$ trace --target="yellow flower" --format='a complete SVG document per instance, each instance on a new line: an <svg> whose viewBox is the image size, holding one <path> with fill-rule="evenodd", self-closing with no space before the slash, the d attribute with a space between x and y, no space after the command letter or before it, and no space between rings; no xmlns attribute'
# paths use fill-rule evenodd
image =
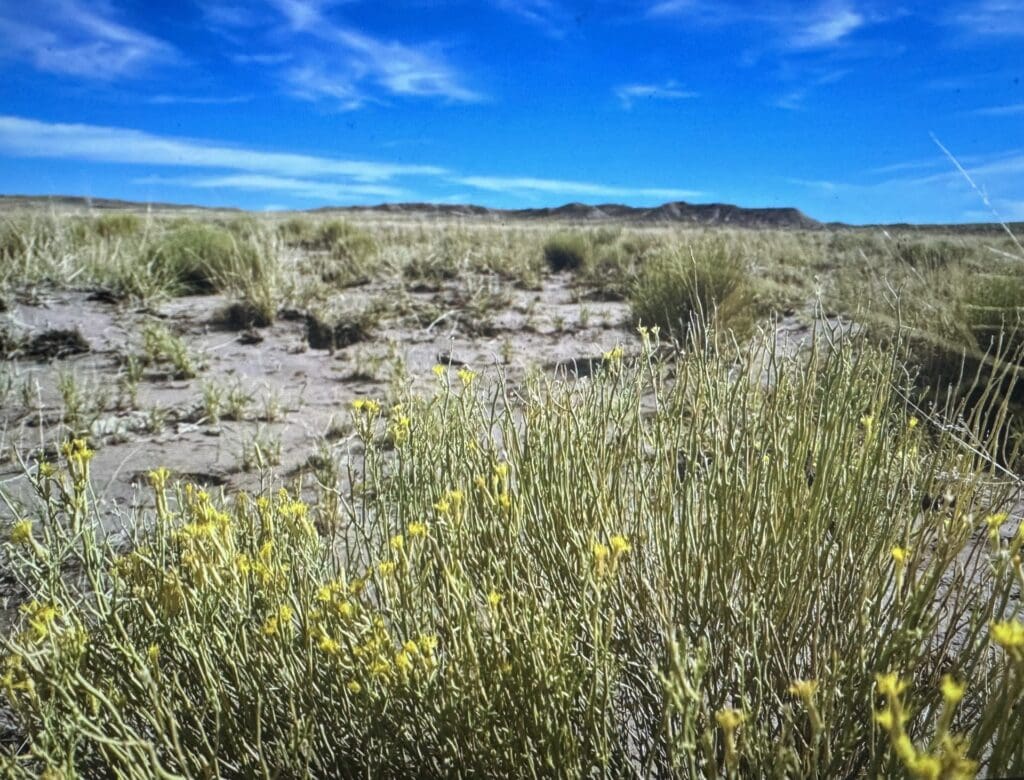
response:
<svg viewBox="0 0 1024 780"><path fill-rule="evenodd" d="M716 713L716 721L721 728L726 731L732 732L742 724L745 719L744 713L740 710L733 708L723 708Z"/></svg>
<svg viewBox="0 0 1024 780"><path fill-rule="evenodd" d="M354 616L355 608L351 602L347 601L343 601L336 606L336 610L343 619L348 620Z"/></svg>
<svg viewBox="0 0 1024 780"><path fill-rule="evenodd" d="M504 597L502 594L493 589L488 593L487 599L489 606L493 609L497 609Z"/></svg>
<svg viewBox="0 0 1024 780"><path fill-rule="evenodd" d="M965 685L959 682L949 674L945 674L942 678L941 683L941 690L945 701L952 705L957 703L962 699L965 692Z"/></svg>
<svg viewBox="0 0 1024 780"><path fill-rule="evenodd" d="M998 513L996 514L992 514L985 517L985 522L989 529L989 538L995 540L999 538L999 530L1002 525L1008 518L1008 513Z"/></svg>
<svg viewBox="0 0 1024 780"><path fill-rule="evenodd" d="M882 674L876 674L876 682L879 693L888 697L898 697L907 689L908 685L905 681L900 680L899 676L893 672Z"/></svg>
<svg viewBox="0 0 1024 780"><path fill-rule="evenodd" d="M392 536L389 543L391 548L395 551L401 551L404 546L404 538L401 534L397 534Z"/></svg>
<svg viewBox="0 0 1024 780"><path fill-rule="evenodd" d="M154 643L148 646L147 652L147 656L151 665L156 665L159 657L160 652L160 648L158 644Z"/></svg>
<svg viewBox="0 0 1024 780"><path fill-rule="evenodd" d="M818 685L817 680L796 680L789 686L789 692L793 695L797 696L805 700L809 700L815 695Z"/></svg>
<svg viewBox="0 0 1024 780"><path fill-rule="evenodd" d="M616 535L611 537L609 541L613 557L617 558L624 554L629 553L632 548L627 538L621 535Z"/></svg>
<svg viewBox="0 0 1024 780"><path fill-rule="evenodd" d="M375 677L385 677L390 671L391 666L390 662L383 658L376 658L370 667L370 673Z"/></svg>
<svg viewBox="0 0 1024 780"><path fill-rule="evenodd" d="M165 491L170 474L167 468L162 466L147 473L147 478L149 483L154 490L160 492Z"/></svg>
<svg viewBox="0 0 1024 780"><path fill-rule="evenodd" d="M443 377L446 372L446 367L440 364L435 364L432 369L433 373L439 378Z"/></svg>
<svg viewBox="0 0 1024 780"><path fill-rule="evenodd" d="M898 546L894 546L891 550L891 556L897 564L901 566L905 564L910 554L910 549Z"/></svg>
<svg viewBox="0 0 1024 780"><path fill-rule="evenodd" d="M942 775L942 762L936 757L925 754L914 756L914 760L907 762L907 768L913 777L922 780L938 780Z"/></svg>
<svg viewBox="0 0 1024 780"><path fill-rule="evenodd" d="M434 509L443 515L447 515L451 513L451 503L445 498L441 498L438 502L434 503Z"/></svg>
<svg viewBox="0 0 1024 780"><path fill-rule="evenodd" d="M866 415L861 417L860 422L861 426L865 428L869 433L872 431L874 424L874 417L871 415Z"/></svg>
<svg viewBox="0 0 1024 780"><path fill-rule="evenodd" d="M293 609L287 605L283 605L278 608L276 613L268 617L264 623L262 631L265 636L274 636L290 628L290 624L294 614Z"/></svg>
<svg viewBox="0 0 1024 780"><path fill-rule="evenodd" d="M413 667L412 660L410 654L403 649L395 654L395 665L401 672L405 673L411 671Z"/></svg>
<svg viewBox="0 0 1024 780"><path fill-rule="evenodd" d="M411 656L416 656L419 652L419 647L415 641L411 640L407 640L403 645L403 650Z"/></svg>
<svg viewBox="0 0 1024 780"><path fill-rule="evenodd" d="M912 430L916 428L919 424L919 419L915 416L911 416L908 421L908 427Z"/></svg>
<svg viewBox="0 0 1024 780"><path fill-rule="evenodd" d="M424 634L419 637L418 642L420 648L425 654L430 655L436 650L438 643L438 637L434 634Z"/></svg>
<svg viewBox="0 0 1024 780"><path fill-rule="evenodd" d="M39 462L38 469L38 473L41 478L48 479L53 477L56 473L56 469L53 464L44 460Z"/></svg>
<svg viewBox="0 0 1024 780"><path fill-rule="evenodd" d="M463 367L458 370L457 375L465 388L472 384L476 377L476 373L467 367Z"/></svg>
<svg viewBox="0 0 1024 780"><path fill-rule="evenodd" d="M357 695L362 692L362 687L356 680L350 680L346 685L347 690L353 695Z"/></svg>
<svg viewBox="0 0 1024 780"><path fill-rule="evenodd" d="M379 415L381 411L381 406L378 401L371 399L356 399L351 402L352 407L355 412L362 412L368 417L373 417Z"/></svg>
<svg viewBox="0 0 1024 780"><path fill-rule="evenodd" d="M62 452L68 461L84 464L91 460L94 455L94 451L88 447L87 441L80 439L74 439L69 441L62 446Z"/></svg>
<svg viewBox="0 0 1024 780"><path fill-rule="evenodd" d="M615 347L603 354L603 359L607 362L620 362L626 352L621 345L616 345Z"/></svg>
<svg viewBox="0 0 1024 780"><path fill-rule="evenodd" d="M33 524L30 519L22 519L14 524L12 529L10 538L12 543L18 545L23 545L30 544L32 540L32 530Z"/></svg>
<svg viewBox="0 0 1024 780"><path fill-rule="evenodd" d="M595 542L592 546L592 553L596 563L600 568L604 564L608 557L610 552L609 547L601 543Z"/></svg>
<svg viewBox="0 0 1024 780"><path fill-rule="evenodd" d="M408 523L407 530L408 535L412 538L426 537L428 529L426 524L421 522L414 522Z"/></svg>
<svg viewBox="0 0 1024 780"><path fill-rule="evenodd" d="M1017 650L1024 649L1024 623L1017 621L992 622L990 629L992 640L1006 650Z"/></svg>
<svg viewBox="0 0 1024 780"><path fill-rule="evenodd" d="M318 646L321 651L329 655L336 655L340 653L341 647L337 641L325 634L319 639Z"/></svg>

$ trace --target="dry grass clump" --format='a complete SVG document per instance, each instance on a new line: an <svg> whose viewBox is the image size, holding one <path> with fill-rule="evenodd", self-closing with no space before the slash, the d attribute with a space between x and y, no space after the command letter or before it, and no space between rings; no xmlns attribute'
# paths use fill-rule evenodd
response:
<svg viewBox="0 0 1024 780"><path fill-rule="evenodd" d="M390 408L363 398L350 409L356 443L347 462L353 489L329 483L311 504L286 491L224 497L174 483L164 469L149 474L156 508L130 519L131 545L117 551L100 535L85 442L69 442L61 463L39 463L32 475L39 501L21 508L7 548L25 598L16 629L2 641L1 683L16 718L19 740L6 747L6 770L17 778L59 769L89 776L506 776L530 773L575 776L934 776L1019 775L1024 769L1024 632L1019 601L1023 532L1014 532L1009 488L944 424L931 425L907 412L897 356L858 340L799 360L753 348L734 359L696 349L669 366L653 359L658 347L646 337L634 368L619 351L586 384L531 380L512 405L507 389L467 370L437 369L437 390ZM921 497L938 483L958 499L942 513L921 513Z"/></svg>
<svg viewBox="0 0 1024 780"><path fill-rule="evenodd" d="M748 266L740 245L725 238L713 235L694 237L688 244L667 245L647 259L631 292L630 298L634 318L643 325L660 327L664 333L682 336L693 324L704 328L708 323L721 333L729 333L738 340L750 336L758 314L757 301Z"/></svg>
<svg viewBox="0 0 1024 780"><path fill-rule="evenodd" d="M544 243L543 252L545 261L549 269L556 273L567 271L577 271L587 264L591 255L591 247L587 237L580 233L563 232L553 235Z"/></svg>
<svg viewBox="0 0 1024 780"><path fill-rule="evenodd" d="M261 279L271 274L273 259L248 240L238 238L227 230L204 224L194 223L180 226L160 236L146 246L144 252L144 263L154 276L165 281L167 286L185 294L208 294L237 285Z"/></svg>

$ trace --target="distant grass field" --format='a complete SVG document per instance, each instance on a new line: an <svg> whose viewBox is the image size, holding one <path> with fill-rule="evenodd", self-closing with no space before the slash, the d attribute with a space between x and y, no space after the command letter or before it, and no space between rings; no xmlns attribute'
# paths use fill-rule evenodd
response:
<svg viewBox="0 0 1024 780"><path fill-rule="evenodd" d="M1017 376L1024 293L1019 249L1009 237L830 230L799 232L286 218L77 217L24 214L0 223L0 298L8 308L56 288L99 289L124 305L141 305L199 292L222 294L243 327L297 317L332 350L395 310L430 324L458 309L468 331L485 333L508 291L564 282L580 300L625 300L633 340L603 354L585 380L535 371L514 385L497 372L438 362L423 391L397 381L378 397L359 397L342 411L353 441L345 461L311 454L312 482L277 474L257 492L217 492L157 468L147 475L146 502L123 516L127 539L108 537L88 426L67 424L64 448L23 463L31 500L0 496L8 512L0 571L18 597L15 627L1 645L0 683L15 729L0 745L0 767L13 776L231 777L360 776L900 776L947 778L1024 775L1024 627ZM124 359L123 391L154 365L177 377L202 377L204 366L170 328L157 322L144 333L144 352ZM207 382L202 411L209 418L243 418L251 396ZM777 321L822 329L805 351L786 351L774 335ZM340 304L372 280L393 280L394 291L353 311ZM449 312L414 311L401 289L440 291ZM95 398L68 378L64 404L83 418ZM254 439L248 456L273 475L274 443ZM0 354L22 355L33 346L0 331Z"/></svg>

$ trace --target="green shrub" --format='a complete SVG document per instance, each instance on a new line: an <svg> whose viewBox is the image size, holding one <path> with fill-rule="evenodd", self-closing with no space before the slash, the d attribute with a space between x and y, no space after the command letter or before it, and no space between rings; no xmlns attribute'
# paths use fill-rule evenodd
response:
<svg viewBox="0 0 1024 780"><path fill-rule="evenodd" d="M187 224L161 235L145 248L144 257L147 267L153 275L184 294L203 294L217 292L233 286L245 286L265 278L273 273L274 259L251 242L234 236L226 230L200 224Z"/></svg>
<svg viewBox="0 0 1024 780"><path fill-rule="evenodd" d="M332 220L318 225L312 235L301 243L303 247L319 253L307 260L306 266L326 283L338 287L347 287L365 283L371 279L376 271L375 260L378 249L376 241L369 233L343 220Z"/></svg>
<svg viewBox="0 0 1024 780"><path fill-rule="evenodd" d="M92 223L95 234L105 239L127 237L137 235L143 229L143 220L138 215L131 213L113 213L100 216Z"/></svg>
<svg viewBox="0 0 1024 780"><path fill-rule="evenodd" d="M950 239L932 238L912 238L903 236L897 238L894 251L896 259L914 268L921 269L942 269L948 266L962 263L973 254L971 248L963 242L956 242Z"/></svg>
<svg viewBox="0 0 1024 780"><path fill-rule="evenodd" d="M896 356L858 340L804 358L776 358L762 346L734 359L696 349L666 367L644 350L635 369L617 355L586 384L530 380L515 405L493 403L512 394L464 368L451 377L441 368L435 393L391 407L360 398L349 411L356 441L344 483L326 483L312 505L285 491L229 498L174 484L164 469L149 474L154 506L125 519L132 546L113 551L104 506L94 501L85 442L70 442L61 461L31 474L39 499L9 531L9 556L26 591L15 628L0 639L0 678L18 730L6 747L16 777L67 767L84 777L420 776L893 777L939 764L957 767L945 776L1020 776L1024 770L1024 632L1017 593L1022 533L1012 537L1012 489L948 426L910 417ZM939 485L959 499L942 511L921 515L922 497ZM774 382L746 381L771 359Z"/></svg>
<svg viewBox="0 0 1024 780"><path fill-rule="evenodd" d="M747 266L736 245L723 238L711 236L698 239L685 246L675 245L666 246L647 259L630 296L633 318L646 326L659 326L664 333L679 336L695 325L703 331L710 327L721 333L730 333L738 339L746 338L753 329L759 310Z"/></svg>
<svg viewBox="0 0 1024 780"><path fill-rule="evenodd" d="M310 220L299 217L291 217L278 224L276 229L278 234L287 246L300 247L308 244L312 239L314 228L313 224Z"/></svg>
<svg viewBox="0 0 1024 780"><path fill-rule="evenodd" d="M591 253L591 247L586 237L578 233L561 233L553 236L544 244L543 251L545 262L553 272L574 271L581 269L589 260Z"/></svg>

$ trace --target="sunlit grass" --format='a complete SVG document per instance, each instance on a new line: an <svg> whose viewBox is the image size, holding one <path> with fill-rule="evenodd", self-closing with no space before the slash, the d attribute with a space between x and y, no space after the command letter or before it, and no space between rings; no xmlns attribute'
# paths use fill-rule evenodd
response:
<svg viewBox="0 0 1024 780"><path fill-rule="evenodd" d="M436 389L392 407L364 398L349 412L357 439L330 483L302 502L294 491L212 496L158 469L149 476L155 509L125 519L133 542L114 550L100 533L85 443L69 443L60 463L35 466L36 503L21 510L8 547L26 597L17 629L5 642L2 685L26 741L7 752L10 771L27 776L58 767L85 775L182 776L665 775L972 776L1024 772L1024 625L1020 621L1022 531L1012 532L1011 490L993 464L962 443L962 432L907 406L899 356L858 339L799 358L775 355L761 342L735 357L697 348L674 362L659 363L654 335L644 331L638 357L616 349L598 374L583 383L534 378L514 393L499 378L438 367ZM922 495L950 492L952 509L922 512Z"/></svg>

